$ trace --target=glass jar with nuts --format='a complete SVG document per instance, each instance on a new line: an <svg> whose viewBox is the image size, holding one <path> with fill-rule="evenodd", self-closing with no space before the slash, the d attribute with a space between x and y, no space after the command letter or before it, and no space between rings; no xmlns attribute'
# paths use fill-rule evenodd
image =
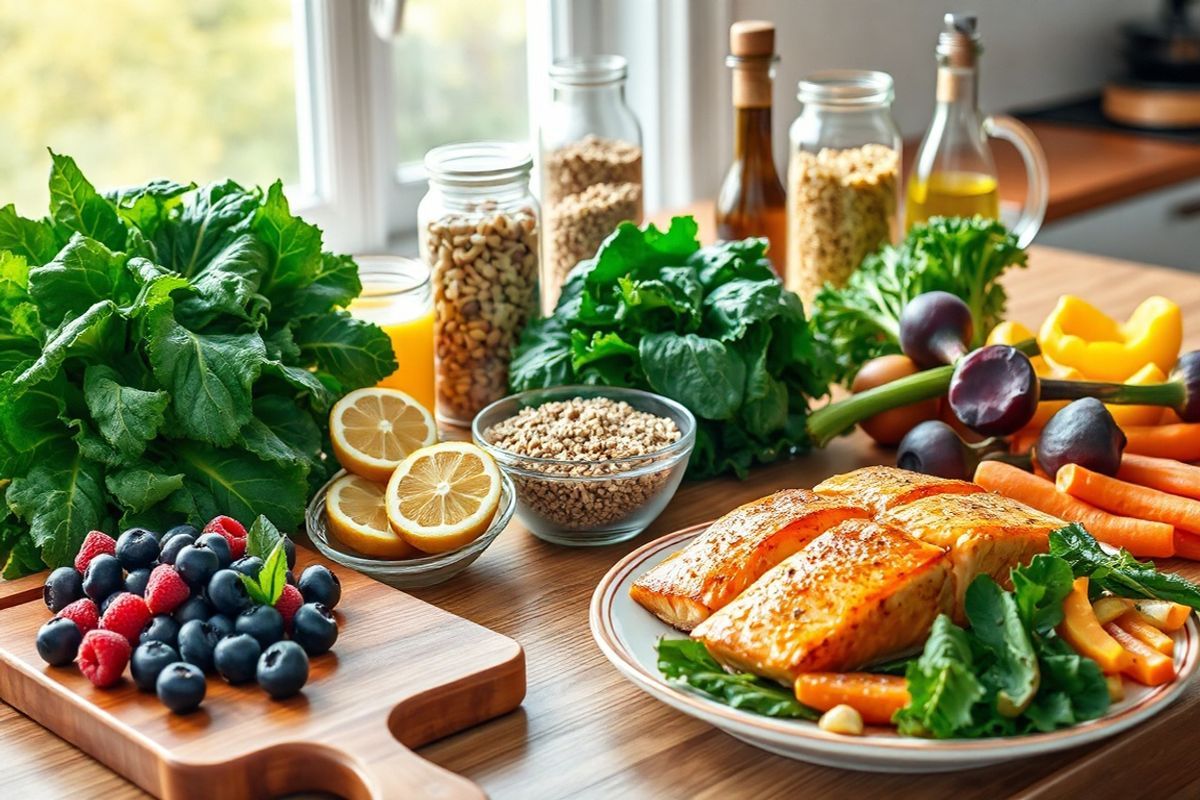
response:
<svg viewBox="0 0 1200 800"><path fill-rule="evenodd" d="M434 301L435 377L438 419L451 424L468 426L478 410L507 394L508 370L512 352L527 321L537 313L540 223L538 206L528 187L532 163L528 151L518 145L500 142L478 142L442 146L428 152L425 163L429 176L429 190L418 208L421 256L430 267Z"/></svg>
<svg viewBox="0 0 1200 800"><path fill-rule="evenodd" d="M545 313L553 310L565 277L579 261L592 257L605 237L622 221L641 222L643 203L642 147L639 123L623 97L628 65L622 56L604 55L556 60L549 71L555 98L544 116L540 131L541 185L546 231L542 284Z"/></svg>
<svg viewBox="0 0 1200 800"><path fill-rule="evenodd" d="M898 203L901 136L890 114L894 83L887 73L855 70L829 70L800 81L797 95L804 108L791 127L787 201L787 262L785 283L808 303L826 281L840 287L868 253L897 238L899 231Z"/></svg>

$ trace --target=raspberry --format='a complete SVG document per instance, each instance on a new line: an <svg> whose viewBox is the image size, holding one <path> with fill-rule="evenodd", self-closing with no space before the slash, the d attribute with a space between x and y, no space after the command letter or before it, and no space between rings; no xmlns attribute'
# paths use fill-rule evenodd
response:
<svg viewBox="0 0 1200 800"><path fill-rule="evenodd" d="M152 614L167 614L173 611L190 597L190 590L186 583L171 564L161 564L153 569L148 579L145 594L145 603Z"/></svg>
<svg viewBox="0 0 1200 800"><path fill-rule="evenodd" d="M230 517L221 515L214 518L205 525L201 533L208 533L215 532L220 534L227 539L236 538L245 538L247 535L247 531L241 523Z"/></svg>
<svg viewBox="0 0 1200 800"><path fill-rule="evenodd" d="M82 598L64 607L56 616L72 620L79 629L81 634L85 634L99 626L99 613L95 602L89 598Z"/></svg>
<svg viewBox="0 0 1200 800"><path fill-rule="evenodd" d="M85 571L88 565L95 556L102 554L115 555L116 543L114 539L101 531L93 530L87 534L74 560L74 565L77 571L81 574Z"/></svg>
<svg viewBox="0 0 1200 800"><path fill-rule="evenodd" d="M245 554L247 546L247 537L236 537L230 540L229 540L232 558L235 560L242 558Z"/></svg>
<svg viewBox="0 0 1200 800"><path fill-rule="evenodd" d="M274 607L284 619L285 630L290 631L292 619L295 613L304 602L304 598L296 586L288 584L284 588Z"/></svg>
<svg viewBox="0 0 1200 800"><path fill-rule="evenodd" d="M111 630L96 629L89 632L84 636L77 655L77 661L81 671L94 685L101 688L110 686L119 681L129 660L132 648L124 636Z"/></svg>
<svg viewBox="0 0 1200 800"><path fill-rule="evenodd" d="M149 621L152 615L143 598L131 593L121 593L113 600L103 614L100 623L102 629L116 632L125 637L131 645L137 642L142 630Z"/></svg>

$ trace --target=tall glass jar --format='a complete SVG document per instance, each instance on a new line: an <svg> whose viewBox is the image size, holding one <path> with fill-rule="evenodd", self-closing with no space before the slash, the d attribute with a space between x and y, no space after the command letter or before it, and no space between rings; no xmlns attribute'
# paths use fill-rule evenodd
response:
<svg viewBox="0 0 1200 800"><path fill-rule="evenodd" d="M797 95L803 109L790 128L790 157L788 177L788 219L786 284L808 302L826 281L841 286L869 252L897 238L901 136L891 114L893 79L883 71L831 70L815 74L799 82Z"/></svg>
<svg viewBox="0 0 1200 800"><path fill-rule="evenodd" d="M642 145L640 125L623 97L627 70L626 59L615 54L556 60L549 71L555 95L539 129L541 186L546 232L542 287L545 312L549 313L556 303L564 278L579 261L593 256L605 237L622 221L641 222L643 203Z"/></svg>
<svg viewBox="0 0 1200 800"><path fill-rule="evenodd" d="M347 309L353 316L378 325L390 338L398 366L396 371L379 382L377 386L397 389L407 393L431 411L435 408L434 371L434 317L429 268L425 264L414 259L387 255L361 255L355 257L363 290Z"/></svg>
<svg viewBox="0 0 1200 800"><path fill-rule="evenodd" d="M480 409L507 394L508 372L513 350L527 321L537 313L539 301L538 282L540 222L538 206L528 187L532 161L525 147L503 142L479 142L448 145L430 150L425 159L430 189L417 208L421 256L430 267L434 302L434 342L438 418L450 424L468 425Z"/></svg>

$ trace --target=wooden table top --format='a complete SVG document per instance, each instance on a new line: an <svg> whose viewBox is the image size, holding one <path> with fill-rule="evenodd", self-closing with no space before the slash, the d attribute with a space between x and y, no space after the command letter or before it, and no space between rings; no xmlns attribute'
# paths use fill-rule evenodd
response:
<svg viewBox="0 0 1200 800"><path fill-rule="evenodd" d="M1200 791L1200 774L1192 767L1200 712L1200 683L1153 723L1086 749L980 770L922 777L857 773L807 765L758 750L656 702L625 680L603 657L588 631L588 604L595 585L616 560L650 538L718 516L736 505L783 487L811 485L832 474L892 458L857 434L803 458L756 469L746 482L729 478L683 485L662 517L634 542L596 549L555 547L533 538L516 521L468 572L446 585L413 592L416 596L516 639L527 651L529 692L522 708L506 716L421 749L421 755L477 782L494 798L639 797L665 798L878 796L911 795L959 800L1000 797L1057 798L1100 789L1103 796L1195 797ZM1063 291L1084 295L1112 314L1125 315L1145 296L1161 293L1173 298L1185 308L1187 347L1200 347L1200 276L1035 246L1031 249L1030 268L1009 276L1010 317L1035 326ZM140 790L7 706L0 703L0 798L104 797L113 800L144 797ZM1174 565L1200 579L1200 566Z"/></svg>

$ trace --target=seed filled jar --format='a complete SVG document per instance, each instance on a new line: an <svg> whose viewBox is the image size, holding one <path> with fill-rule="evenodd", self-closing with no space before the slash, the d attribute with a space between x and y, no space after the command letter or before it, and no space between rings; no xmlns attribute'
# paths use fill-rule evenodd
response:
<svg viewBox="0 0 1200 800"><path fill-rule="evenodd" d="M540 305L538 286L540 221L537 203L528 189L532 162L528 151L514 143L478 142L448 145L431 150L424 161L429 175L429 190L418 207L421 256L430 267L434 306L435 379L438 419L449 424L469 425L476 412L507 394L509 364L522 329Z"/></svg>

